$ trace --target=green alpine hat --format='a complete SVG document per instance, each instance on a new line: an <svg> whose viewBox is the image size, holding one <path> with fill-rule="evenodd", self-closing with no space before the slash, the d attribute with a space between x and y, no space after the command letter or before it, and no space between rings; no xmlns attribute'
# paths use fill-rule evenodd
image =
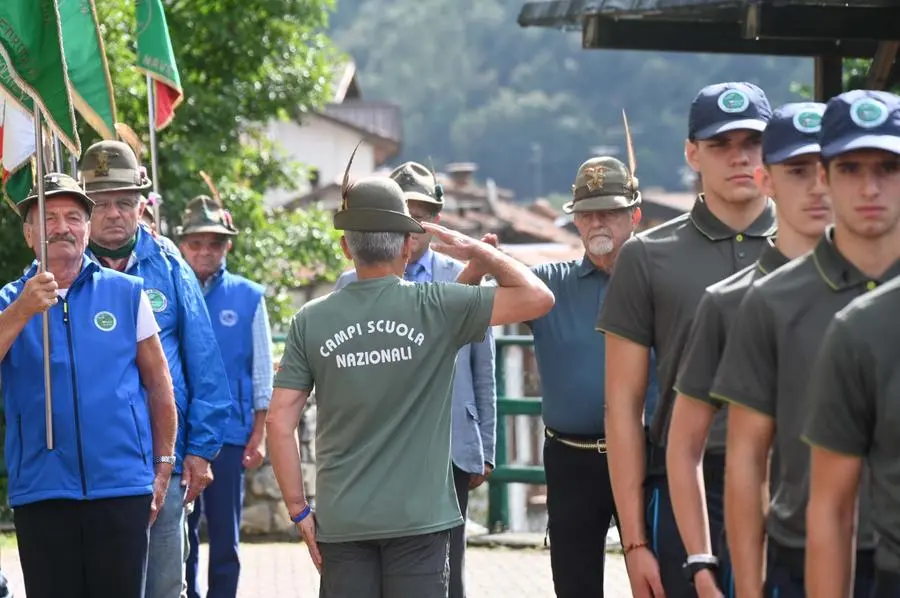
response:
<svg viewBox="0 0 900 598"><path fill-rule="evenodd" d="M135 153L129 145L121 141L105 140L94 144L85 151L82 157L80 167L80 175L81 181L87 193L134 190L138 191L148 189L152 184L146 174L146 170L141 168Z"/></svg>
<svg viewBox="0 0 900 598"><path fill-rule="evenodd" d="M333 216L334 227L339 230L375 232L424 233L424 227L410 216L402 188L394 180L382 176L362 178L343 193L344 200L340 210Z"/></svg>
<svg viewBox="0 0 900 598"><path fill-rule="evenodd" d="M234 227L231 214L212 198L205 195L200 195L189 201L182 217L182 225L175 229L175 235L180 238L194 233L211 233L229 236L234 236L238 234L238 230Z"/></svg>
<svg viewBox="0 0 900 598"><path fill-rule="evenodd" d="M351 185L349 180L350 168L361 141L351 155L345 170L340 190L342 199L341 209L333 216L334 229L341 230L369 232L425 233L421 224L411 217L403 190L396 181L389 177L366 177Z"/></svg>
<svg viewBox="0 0 900 598"><path fill-rule="evenodd" d="M612 210L631 207L640 204L641 200L637 178L632 176L625 164L613 157L598 157L587 160L579 167L572 190L574 199L563 206L563 211L567 213L589 211Z"/></svg>
<svg viewBox="0 0 900 598"><path fill-rule="evenodd" d="M443 208L443 187L438 183L434 172L415 162L406 162L390 173L389 177L395 181L401 188L407 201L418 201L434 205L439 208Z"/></svg>
<svg viewBox="0 0 900 598"><path fill-rule="evenodd" d="M90 216L95 204L73 178L65 174L59 173L49 173L44 176L44 191L45 199L61 195L68 195L82 203ZM32 207L37 204L38 190L35 185L30 191L27 197L18 203L16 207L20 217L24 220Z"/></svg>

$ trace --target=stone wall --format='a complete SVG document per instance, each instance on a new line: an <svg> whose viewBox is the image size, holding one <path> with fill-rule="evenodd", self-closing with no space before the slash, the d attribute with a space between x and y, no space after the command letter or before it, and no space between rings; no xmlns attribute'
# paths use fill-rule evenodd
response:
<svg viewBox="0 0 900 598"><path fill-rule="evenodd" d="M285 505L270 462L267 457L259 469L247 472L245 479L245 497L241 527L242 538L257 536L278 536L297 537ZM315 495L315 457L314 444L316 417L316 407L313 395L302 416L299 428L298 441L300 445L302 470L306 495L312 501Z"/></svg>

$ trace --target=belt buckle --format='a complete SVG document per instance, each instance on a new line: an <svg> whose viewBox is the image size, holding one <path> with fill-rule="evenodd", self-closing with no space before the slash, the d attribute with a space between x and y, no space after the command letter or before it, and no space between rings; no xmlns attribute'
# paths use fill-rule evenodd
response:
<svg viewBox="0 0 900 598"><path fill-rule="evenodd" d="M604 453L606 448L605 444L605 440L597 439L596 444L596 446L598 453L602 454Z"/></svg>

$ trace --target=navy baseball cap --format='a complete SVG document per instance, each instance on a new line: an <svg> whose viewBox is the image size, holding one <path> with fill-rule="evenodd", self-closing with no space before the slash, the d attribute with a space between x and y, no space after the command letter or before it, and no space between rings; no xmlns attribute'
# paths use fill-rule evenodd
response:
<svg viewBox="0 0 900 598"><path fill-rule="evenodd" d="M826 107L824 103L805 102L785 104L775 110L764 131L762 140L763 162L769 165L782 163L797 156L809 154L818 154L821 150L818 137L822 127L822 119Z"/></svg>
<svg viewBox="0 0 900 598"><path fill-rule="evenodd" d="M830 159L847 152L863 149L880 149L900 155L900 97L887 92L867 90L854 90L836 96L829 100L823 118L820 142L822 149L821 154L824 159Z"/></svg>
<svg viewBox="0 0 900 598"><path fill-rule="evenodd" d="M773 113L765 93L758 86L745 82L729 82L705 86L699 93L691 105L689 120L689 140L705 140L727 131L740 130L752 130L762 132Z"/></svg>

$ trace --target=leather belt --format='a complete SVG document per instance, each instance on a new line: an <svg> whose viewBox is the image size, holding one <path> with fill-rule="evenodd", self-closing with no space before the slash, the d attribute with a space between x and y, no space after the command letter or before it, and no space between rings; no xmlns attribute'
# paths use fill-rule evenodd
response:
<svg viewBox="0 0 900 598"><path fill-rule="evenodd" d="M570 447L585 450L595 450L599 453L607 453L607 448L605 439L587 440L580 440L567 438L550 429L545 427L545 437Z"/></svg>

